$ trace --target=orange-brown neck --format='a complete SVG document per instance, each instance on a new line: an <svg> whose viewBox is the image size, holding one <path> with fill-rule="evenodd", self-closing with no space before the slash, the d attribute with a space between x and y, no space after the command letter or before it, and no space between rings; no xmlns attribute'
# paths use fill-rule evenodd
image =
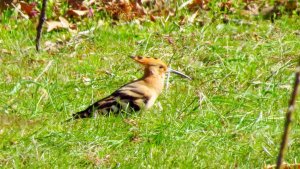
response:
<svg viewBox="0 0 300 169"><path fill-rule="evenodd" d="M154 68L156 67L146 67L144 71L144 77L143 75L142 79L148 87L154 88L156 92L157 90L157 94L160 94L162 91L164 86L165 72L160 72L159 69Z"/></svg>

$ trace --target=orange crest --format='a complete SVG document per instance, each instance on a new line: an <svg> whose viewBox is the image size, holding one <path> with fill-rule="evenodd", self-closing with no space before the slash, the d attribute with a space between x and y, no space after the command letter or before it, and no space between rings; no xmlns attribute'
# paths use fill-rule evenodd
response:
<svg viewBox="0 0 300 169"><path fill-rule="evenodd" d="M143 65L148 66L164 66L162 67L167 68L167 65L161 60L157 58L146 57L138 56L131 56L131 58L135 60L137 62Z"/></svg>

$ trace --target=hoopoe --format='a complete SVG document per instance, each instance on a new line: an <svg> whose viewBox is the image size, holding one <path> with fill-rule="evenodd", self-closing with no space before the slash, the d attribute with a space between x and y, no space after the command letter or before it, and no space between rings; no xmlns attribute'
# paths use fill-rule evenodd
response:
<svg viewBox="0 0 300 169"><path fill-rule="evenodd" d="M140 111L143 108L148 109L153 106L155 101L163 89L164 85L165 76L167 72L174 73L178 74L186 78L192 79L190 77L178 71L168 68L166 64L162 61L160 59L147 57L135 56L131 56L132 59L144 66L144 73L143 77L139 79L129 83L121 87L110 95L96 102L84 110L74 114L72 119L85 118L91 117L99 115L108 115L111 113L116 114L124 112Z"/></svg>

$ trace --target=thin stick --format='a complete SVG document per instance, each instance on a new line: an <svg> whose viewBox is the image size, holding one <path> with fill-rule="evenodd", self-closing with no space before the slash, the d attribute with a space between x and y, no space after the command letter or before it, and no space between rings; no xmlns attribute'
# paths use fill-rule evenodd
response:
<svg viewBox="0 0 300 169"><path fill-rule="evenodd" d="M284 156L284 154L286 150L288 142L288 137L291 126L292 118L292 114L294 111L295 107L295 103L299 85L300 77L300 61L299 61L296 71L295 80L293 90L291 97L289 101L289 106L286 114L286 118L284 127L284 131L281 144L280 149L277 160L276 169L280 169Z"/></svg>
<svg viewBox="0 0 300 169"><path fill-rule="evenodd" d="M42 3L42 7L41 14L39 20L39 22L37 28L36 44L36 50L39 51L40 47L40 41L42 30L43 24L45 20L45 13L47 2L47 0L43 0Z"/></svg>

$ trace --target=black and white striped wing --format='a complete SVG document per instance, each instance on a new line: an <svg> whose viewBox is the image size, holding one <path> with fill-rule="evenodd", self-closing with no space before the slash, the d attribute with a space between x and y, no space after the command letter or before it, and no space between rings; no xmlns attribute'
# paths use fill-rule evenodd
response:
<svg viewBox="0 0 300 169"><path fill-rule="evenodd" d="M147 103L149 99L145 91L138 90L137 86L138 87L141 87L133 84L129 84L127 85L122 87L113 93L109 96L98 101L84 110L73 114L74 119L91 117L99 115L108 115L111 113L116 114L124 112L127 112L138 111L144 107Z"/></svg>

